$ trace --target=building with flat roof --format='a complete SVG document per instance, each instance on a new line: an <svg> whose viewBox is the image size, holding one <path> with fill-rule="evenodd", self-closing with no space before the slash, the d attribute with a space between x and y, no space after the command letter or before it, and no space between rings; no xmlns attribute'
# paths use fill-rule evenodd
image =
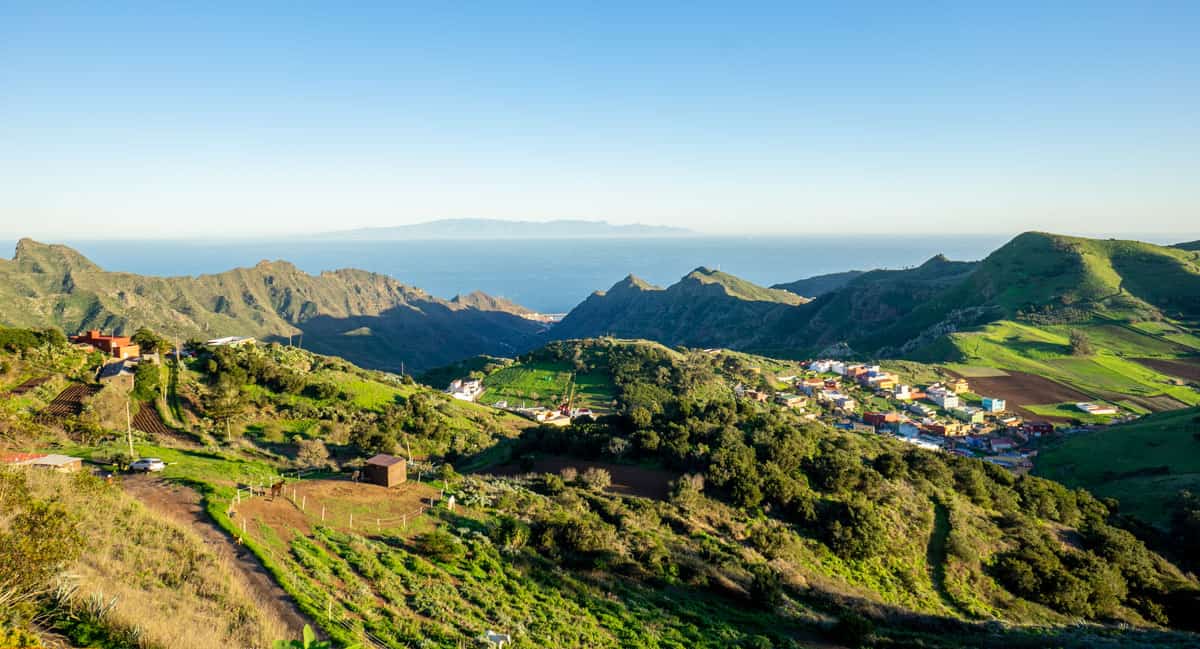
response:
<svg viewBox="0 0 1200 649"><path fill-rule="evenodd" d="M71 337L71 342L81 345L86 345L119 359L133 358L140 356L140 347L132 342L130 338L125 336L105 335L98 330L89 330L82 334Z"/></svg>

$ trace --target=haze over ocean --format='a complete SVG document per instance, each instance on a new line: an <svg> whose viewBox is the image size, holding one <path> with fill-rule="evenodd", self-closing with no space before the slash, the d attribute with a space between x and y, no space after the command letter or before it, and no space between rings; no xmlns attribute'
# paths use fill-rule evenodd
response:
<svg viewBox="0 0 1200 649"><path fill-rule="evenodd" d="M914 266L939 253L957 260L978 260L1009 239L1004 235L937 237L858 237L698 237L676 238L525 240L494 242L483 240L414 240L375 242L343 241L330 242L300 239L196 241L63 241L107 270L162 276L214 273L242 266L251 266L264 259L289 261L308 273L351 267L387 274L442 298L479 289L542 312L566 312L596 290L605 290L630 273L660 286L667 286L700 265L716 268L763 285L793 281L824 273Z"/></svg>

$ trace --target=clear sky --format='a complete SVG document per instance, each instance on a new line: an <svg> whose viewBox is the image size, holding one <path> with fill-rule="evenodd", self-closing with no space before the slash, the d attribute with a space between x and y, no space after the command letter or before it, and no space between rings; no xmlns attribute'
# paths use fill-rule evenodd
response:
<svg viewBox="0 0 1200 649"><path fill-rule="evenodd" d="M399 224L442 218L586 219L678 225L715 233L1010 232L1033 229L1089 234L1196 232L1200 212L1200 2L803 3L505 3L187 3L104 3L0 2L0 235L45 237L114 236L259 235Z"/></svg>

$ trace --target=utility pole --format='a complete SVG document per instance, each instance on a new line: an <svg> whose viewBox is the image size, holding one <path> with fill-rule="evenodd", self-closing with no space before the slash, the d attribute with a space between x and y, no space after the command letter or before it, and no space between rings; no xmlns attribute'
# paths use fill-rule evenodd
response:
<svg viewBox="0 0 1200 649"><path fill-rule="evenodd" d="M131 424L130 403L128 397L126 403L127 427L127 439L128 449L131 461L135 459L132 441L132 431Z"/></svg>

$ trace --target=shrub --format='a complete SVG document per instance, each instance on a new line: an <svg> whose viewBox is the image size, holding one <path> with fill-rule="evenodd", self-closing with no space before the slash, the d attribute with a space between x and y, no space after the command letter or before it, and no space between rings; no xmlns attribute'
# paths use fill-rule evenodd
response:
<svg viewBox="0 0 1200 649"><path fill-rule="evenodd" d="M443 562L448 562L456 559L463 554L464 550L461 543L453 535L441 528L419 536L416 542L417 549L423 554Z"/></svg>
<svg viewBox="0 0 1200 649"><path fill-rule="evenodd" d="M595 467L588 467L582 474L580 479L587 488L594 491L602 491L611 485L611 475L607 470Z"/></svg>
<svg viewBox="0 0 1200 649"><path fill-rule="evenodd" d="M768 565L759 564L752 568L753 576L750 591L751 598L757 603L770 608L778 606L783 601L783 585L779 573Z"/></svg>
<svg viewBox="0 0 1200 649"><path fill-rule="evenodd" d="M874 630L874 623L867 618L853 611L848 611L840 617L832 631L834 639L851 647L859 647L864 645Z"/></svg>

